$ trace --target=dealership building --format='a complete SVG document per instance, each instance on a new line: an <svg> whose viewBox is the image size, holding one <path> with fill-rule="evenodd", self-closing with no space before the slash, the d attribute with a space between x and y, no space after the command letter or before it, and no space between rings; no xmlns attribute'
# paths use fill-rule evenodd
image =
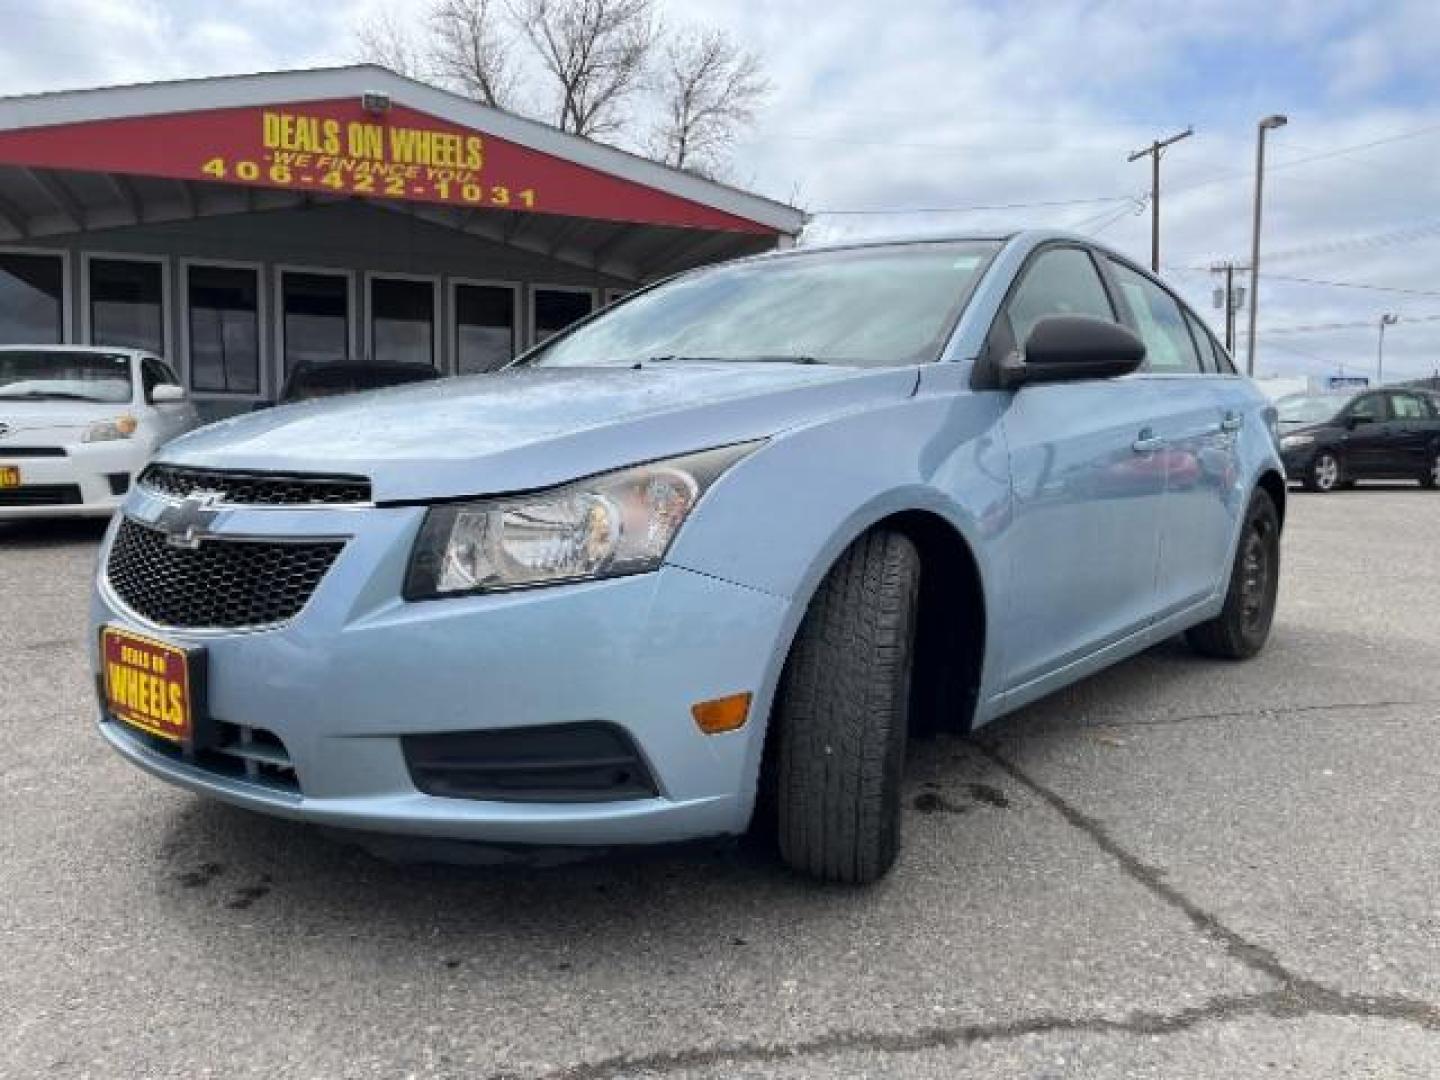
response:
<svg viewBox="0 0 1440 1080"><path fill-rule="evenodd" d="M0 343L78 343L140 347L166 357L207 416L226 415L274 398L290 371L306 362L430 363L446 374L483 372L641 284L708 262L790 245L803 224L803 213L791 207L518 117L369 65L0 98Z"/></svg>

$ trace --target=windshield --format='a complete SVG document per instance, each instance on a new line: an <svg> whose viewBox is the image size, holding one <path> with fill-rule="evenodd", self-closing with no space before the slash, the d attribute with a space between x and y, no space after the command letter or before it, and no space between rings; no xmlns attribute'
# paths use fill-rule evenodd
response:
<svg viewBox="0 0 1440 1080"><path fill-rule="evenodd" d="M634 298L526 359L539 366L620 366L652 360L786 361L876 367L906 365L935 359L980 273L999 246L997 242L919 243L749 260L695 271Z"/></svg>
<svg viewBox="0 0 1440 1080"><path fill-rule="evenodd" d="M130 358L124 355L56 350L0 351L0 400L69 400L108 403L130 403L133 395Z"/></svg>
<svg viewBox="0 0 1440 1080"><path fill-rule="evenodd" d="M1320 423L1328 420L1337 415L1343 406L1351 399L1348 395L1308 395L1283 398L1275 403L1280 423L1303 424Z"/></svg>

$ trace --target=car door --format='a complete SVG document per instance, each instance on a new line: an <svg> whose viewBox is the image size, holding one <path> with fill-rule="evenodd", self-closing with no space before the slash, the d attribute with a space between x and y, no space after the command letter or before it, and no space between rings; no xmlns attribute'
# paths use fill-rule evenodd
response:
<svg viewBox="0 0 1440 1080"><path fill-rule="evenodd" d="M1154 428L1165 467L1165 495L1160 526L1156 584L1156 614L1159 619L1206 601L1227 580L1232 546L1244 509L1236 443L1245 412L1235 377L1222 372L1215 345L1199 320L1163 285L1130 264L1111 257L1109 265L1132 327L1147 344L1145 372L1156 393Z"/></svg>
<svg viewBox="0 0 1440 1080"><path fill-rule="evenodd" d="M1387 423L1391 466L1394 472L1406 475L1416 475L1427 469L1430 464L1430 447L1435 435L1435 426L1428 403L1417 394L1401 391L1390 391L1387 395L1389 399L1390 419Z"/></svg>
<svg viewBox="0 0 1440 1080"><path fill-rule="evenodd" d="M1389 409L1385 393L1370 392L1359 395L1347 408L1340 419L1346 433L1342 439L1343 468L1347 477L1351 479L1386 475L1386 463L1390 456L1389 446L1390 434L1387 429Z"/></svg>
<svg viewBox="0 0 1440 1080"><path fill-rule="evenodd" d="M1153 443L1154 390L1148 379L1125 378L1028 385L1011 392L1002 420L1012 472L1013 516L1009 534L1007 617L996 623L1005 628L1006 688L1020 689L1144 628L1153 612L1159 512L1164 490L1164 467ZM1083 314L1118 322L1117 308L1090 252L1084 246L1063 244L1040 249L1028 259L992 331L990 346L996 356L1022 346L1036 323L1049 314Z"/></svg>

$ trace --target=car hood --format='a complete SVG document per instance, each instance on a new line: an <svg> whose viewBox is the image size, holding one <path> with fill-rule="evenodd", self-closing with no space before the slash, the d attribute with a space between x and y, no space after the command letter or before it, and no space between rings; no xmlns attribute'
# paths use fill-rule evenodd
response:
<svg viewBox="0 0 1440 1080"><path fill-rule="evenodd" d="M286 406L222 421L174 441L160 455L165 462L208 468L361 474L371 478L376 501L403 501L531 490L647 460L764 437L835 413L912 395L917 381L915 369L868 369L780 364L704 364L680 362L640 367L538 368L459 378Z"/></svg>

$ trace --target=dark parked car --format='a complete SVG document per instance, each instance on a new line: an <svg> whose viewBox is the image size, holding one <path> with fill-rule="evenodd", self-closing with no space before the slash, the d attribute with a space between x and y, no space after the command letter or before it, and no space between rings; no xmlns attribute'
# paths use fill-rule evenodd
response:
<svg viewBox="0 0 1440 1080"><path fill-rule="evenodd" d="M1440 399L1422 390L1386 389L1347 394L1293 395L1276 402L1284 463L1291 479L1300 481L1308 491L1328 492L1361 479L1415 479L1428 488L1440 487Z"/></svg>
<svg viewBox="0 0 1440 1080"><path fill-rule="evenodd" d="M299 365L291 374L279 398L279 403L283 404L368 390L404 385L439 378L439 372L433 367L423 364L384 364L325 363Z"/></svg>

